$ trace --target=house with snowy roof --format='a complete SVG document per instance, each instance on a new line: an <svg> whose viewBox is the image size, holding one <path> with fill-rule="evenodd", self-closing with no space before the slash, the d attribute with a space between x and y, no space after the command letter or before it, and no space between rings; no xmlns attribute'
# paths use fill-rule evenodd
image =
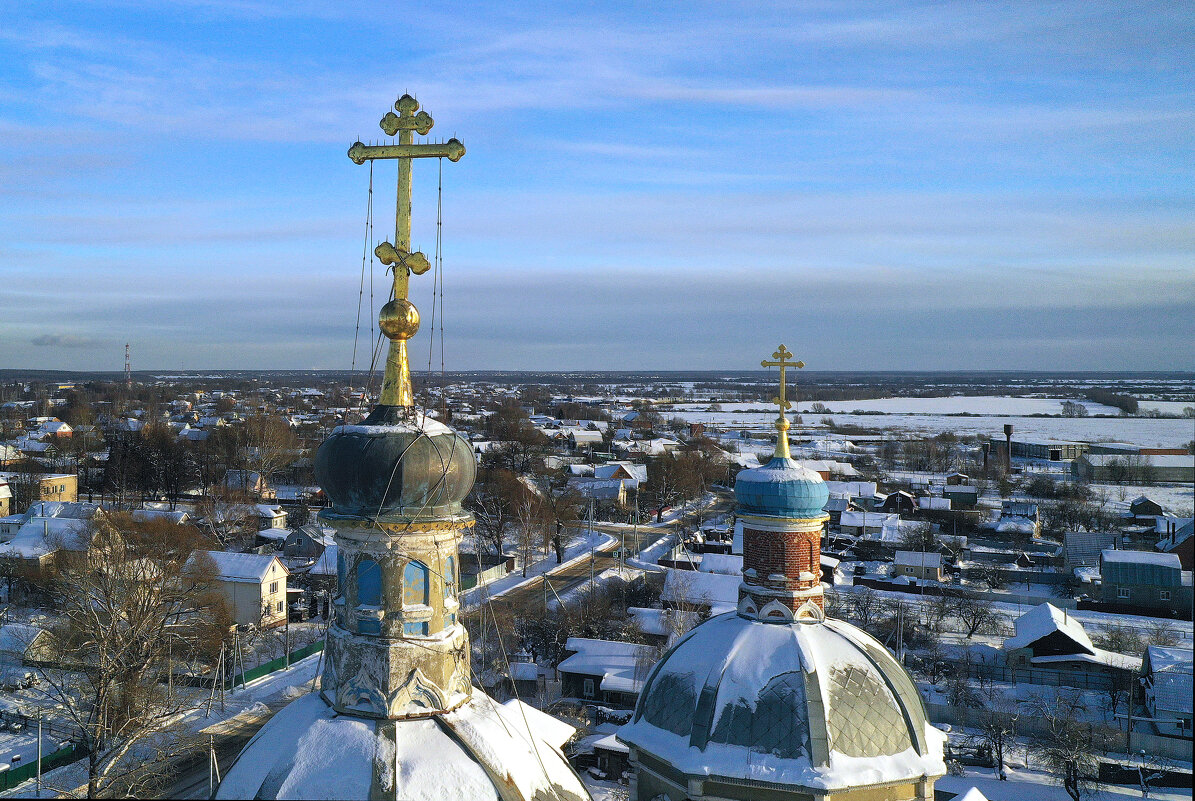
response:
<svg viewBox="0 0 1195 801"><path fill-rule="evenodd" d="M0 626L0 664L15 665L26 665L43 664L50 661L52 652L52 636L45 630L36 626L20 623L8 623Z"/></svg>
<svg viewBox="0 0 1195 801"><path fill-rule="evenodd" d="M896 576L906 576L926 581L942 582L943 578L944 565L943 554L935 552L897 550L895 554L893 572Z"/></svg>
<svg viewBox="0 0 1195 801"><path fill-rule="evenodd" d="M59 439L67 439L72 436L73 431L70 425L56 418L40 423L35 433L40 437Z"/></svg>
<svg viewBox="0 0 1195 801"><path fill-rule="evenodd" d="M219 551L205 551L214 563L216 585L224 596L233 619L238 625L250 625L263 628L282 625L286 619L287 580L288 570L277 556L251 553L235 553Z"/></svg>
<svg viewBox="0 0 1195 801"><path fill-rule="evenodd" d="M315 559L324 553L325 549L333 544L334 530L314 523L309 523L290 532L284 541L282 550L285 557L289 559Z"/></svg>
<svg viewBox="0 0 1195 801"><path fill-rule="evenodd" d="M1098 566L1101 553L1106 549L1115 548L1121 544L1121 537L1117 532L1069 531L1063 534L1063 565L1065 570L1072 571L1077 568Z"/></svg>
<svg viewBox="0 0 1195 801"><path fill-rule="evenodd" d="M134 521L139 522L162 521L177 525L186 525L192 522L190 511L179 509L172 510L168 509L144 508L131 511L131 516Z"/></svg>
<svg viewBox="0 0 1195 801"><path fill-rule="evenodd" d="M593 474L596 479L611 480L616 479L625 482L628 490L633 490L647 481L647 465L634 463L621 460L617 460L593 467Z"/></svg>
<svg viewBox="0 0 1195 801"><path fill-rule="evenodd" d="M907 516L912 516L915 512L917 508L916 500L912 494L903 490L898 490L888 494L880 505L879 511L900 514Z"/></svg>
<svg viewBox="0 0 1195 801"><path fill-rule="evenodd" d="M1195 565L1195 554L1193 554L1193 546L1195 546L1195 521L1188 521L1186 524L1162 537L1155 546L1160 552L1176 554L1179 558L1182 571L1191 571Z"/></svg>
<svg viewBox="0 0 1195 801"><path fill-rule="evenodd" d="M570 451L600 449L603 443L603 436L601 431L577 428L572 428L567 430L567 445Z"/></svg>
<svg viewBox="0 0 1195 801"><path fill-rule="evenodd" d="M1165 512L1161 505L1144 495L1140 495L1130 501L1127 516L1133 518L1135 523L1152 524L1153 519L1164 514Z"/></svg>
<svg viewBox="0 0 1195 801"><path fill-rule="evenodd" d="M942 497L949 499L954 507L961 506L974 506L978 504L979 491L975 486L968 484L959 484L955 485L947 485L942 487Z"/></svg>
<svg viewBox="0 0 1195 801"><path fill-rule="evenodd" d="M1039 667L1047 669L1108 676L1124 686L1141 667L1140 658L1101 649L1093 644L1081 623L1066 611L1045 602L1015 620L1016 636L1006 639L1003 645L1007 664L1012 667Z"/></svg>
<svg viewBox="0 0 1195 801"><path fill-rule="evenodd" d="M1142 661L1142 683L1145 705L1159 734L1192 738L1193 654L1189 648L1149 646Z"/></svg>
<svg viewBox="0 0 1195 801"><path fill-rule="evenodd" d="M665 582L660 597L661 601L666 607L709 612L714 615L737 608L739 586L742 577L738 575L667 568L665 572Z"/></svg>
<svg viewBox="0 0 1195 801"><path fill-rule="evenodd" d="M6 562L9 568L30 575L36 575L47 569L61 551L72 552L86 551L90 544L91 520L101 511L97 504L52 501L33 503L23 514L8 516L2 520L4 541L0 546L0 562Z"/></svg>
<svg viewBox="0 0 1195 801"><path fill-rule="evenodd" d="M1183 570L1178 554L1173 553L1106 549L1101 553L1100 566L1102 601L1145 612L1159 612L1169 615L1190 615L1192 599L1192 572Z"/></svg>
<svg viewBox="0 0 1195 801"><path fill-rule="evenodd" d="M682 633L688 630L698 623L701 617L695 612L673 609L664 609L629 607L627 611L635 628L649 644L668 647Z"/></svg>
<svg viewBox="0 0 1195 801"><path fill-rule="evenodd" d="M561 676L563 696L577 698L626 709L633 708L646 678L659 653L653 646L587 638L568 638L564 650L570 654L556 666Z"/></svg>

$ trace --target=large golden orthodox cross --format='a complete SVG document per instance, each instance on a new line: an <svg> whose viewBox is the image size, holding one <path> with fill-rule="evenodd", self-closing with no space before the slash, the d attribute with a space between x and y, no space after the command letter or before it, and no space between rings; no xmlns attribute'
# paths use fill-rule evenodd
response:
<svg viewBox="0 0 1195 801"><path fill-rule="evenodd" d="M785 415L785 411L791 408L791 404L786 398L786 369L791 366L799 369L805 366L803 361L791 361L793 355L782 343L776 352L771 355L775 361L762 360L760 365L764 367L778 366L780 370L779 383L779 395L771 401L779 406L779 415L776 421L775 426L778 432L775 454L777 458L791 458L787 433L790 426L789 422Z"/></svg>
<svg viewBox="0 0 1195 801"><path fill-rule="evenodd" d="M395 112L389 110L378 124L387 135L400 137L397 144L367 146L358 141L348 151L349 158L359 165L369 160L393 159L398 161L398 176L394 243L382 242L374 251L380 261L393 269L393 298L381 309L378 326L390 341L380 400L381 405L410 407L414 405L406 346L406 341L415 335L419 327L419 312L408 298L410 273L423 274L432 266L422 252L411 252L411 233L412 159L437 157L456 162L465 154L465 147L455 137L443 143L414 143L414 134L426 135L434 125L433 119L411 95L405 94L394 103Z"/></svg>

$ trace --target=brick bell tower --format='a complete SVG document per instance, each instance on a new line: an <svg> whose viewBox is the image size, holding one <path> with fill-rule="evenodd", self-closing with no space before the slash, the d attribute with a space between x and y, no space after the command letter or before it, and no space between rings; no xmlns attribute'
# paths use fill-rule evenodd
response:
<svg viewBox="0 0 1195 801"><path fill-rule="evenodd" d="M803 612L820 617L825 608L820 579L820 545L823 528L829 516L823 511L829 494L825 483L817 473L801 466L791 458L788 438L789 422L784 414L792 405L786 398L785 370L789 367L803 368L804 362L792 361L792 354L781 344L771 361L763 360L762 367L780 367L780 393L774 400L780 412L775 424L777 441L774 457L765 465L738 473L734 487L738 516L743 524L743 581L739 589L739 615L767 622L789 622Z"/></svg>

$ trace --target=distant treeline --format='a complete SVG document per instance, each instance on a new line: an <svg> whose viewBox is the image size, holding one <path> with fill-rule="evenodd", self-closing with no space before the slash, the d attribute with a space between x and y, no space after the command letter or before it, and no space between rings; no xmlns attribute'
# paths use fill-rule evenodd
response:
<svg viewBox="0 0 1195 801"><path fill-rule="evenodd" d="M1093 402L1117 408L1127 415L1137 414L1139 410L1139 403L1134 397L1104 389L1090 389L1084 392L1084 397Z"/></svg>

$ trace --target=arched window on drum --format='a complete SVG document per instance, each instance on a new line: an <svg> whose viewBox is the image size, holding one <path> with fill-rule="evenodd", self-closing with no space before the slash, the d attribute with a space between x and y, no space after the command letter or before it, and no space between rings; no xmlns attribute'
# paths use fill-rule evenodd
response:
<svg viewBox="0 0 1195 801"><path fill-rule="evenodd" d="M443 583L444 587L444 599L447 600L455 598L457 592L456 581L456 565L454 556L450 555L444 559ZM456 613L454 612L448 614L449 625L456 625Z"/></svg>
<svg viewBox="0 0 1195 801"><path fill-rule="evenodd" d="M359 610L363 607L372 607L380 610L382 598L382 577L380 565L374 560L367 558L359 561L356 568L357 605ZM358 632L364 634L380 635L380 619L376 617L358 614Z"/></svg>
<svg viewBox="0 0 1195 801"><path fill-rule="evenodd" d="M403 601L404 607L427 606L429 602L429 569L420 562L413 560L405 565L403 575ZM420 622L404 621L404 634L418 636L426 636L428 632L428 622Z"/></svg>

